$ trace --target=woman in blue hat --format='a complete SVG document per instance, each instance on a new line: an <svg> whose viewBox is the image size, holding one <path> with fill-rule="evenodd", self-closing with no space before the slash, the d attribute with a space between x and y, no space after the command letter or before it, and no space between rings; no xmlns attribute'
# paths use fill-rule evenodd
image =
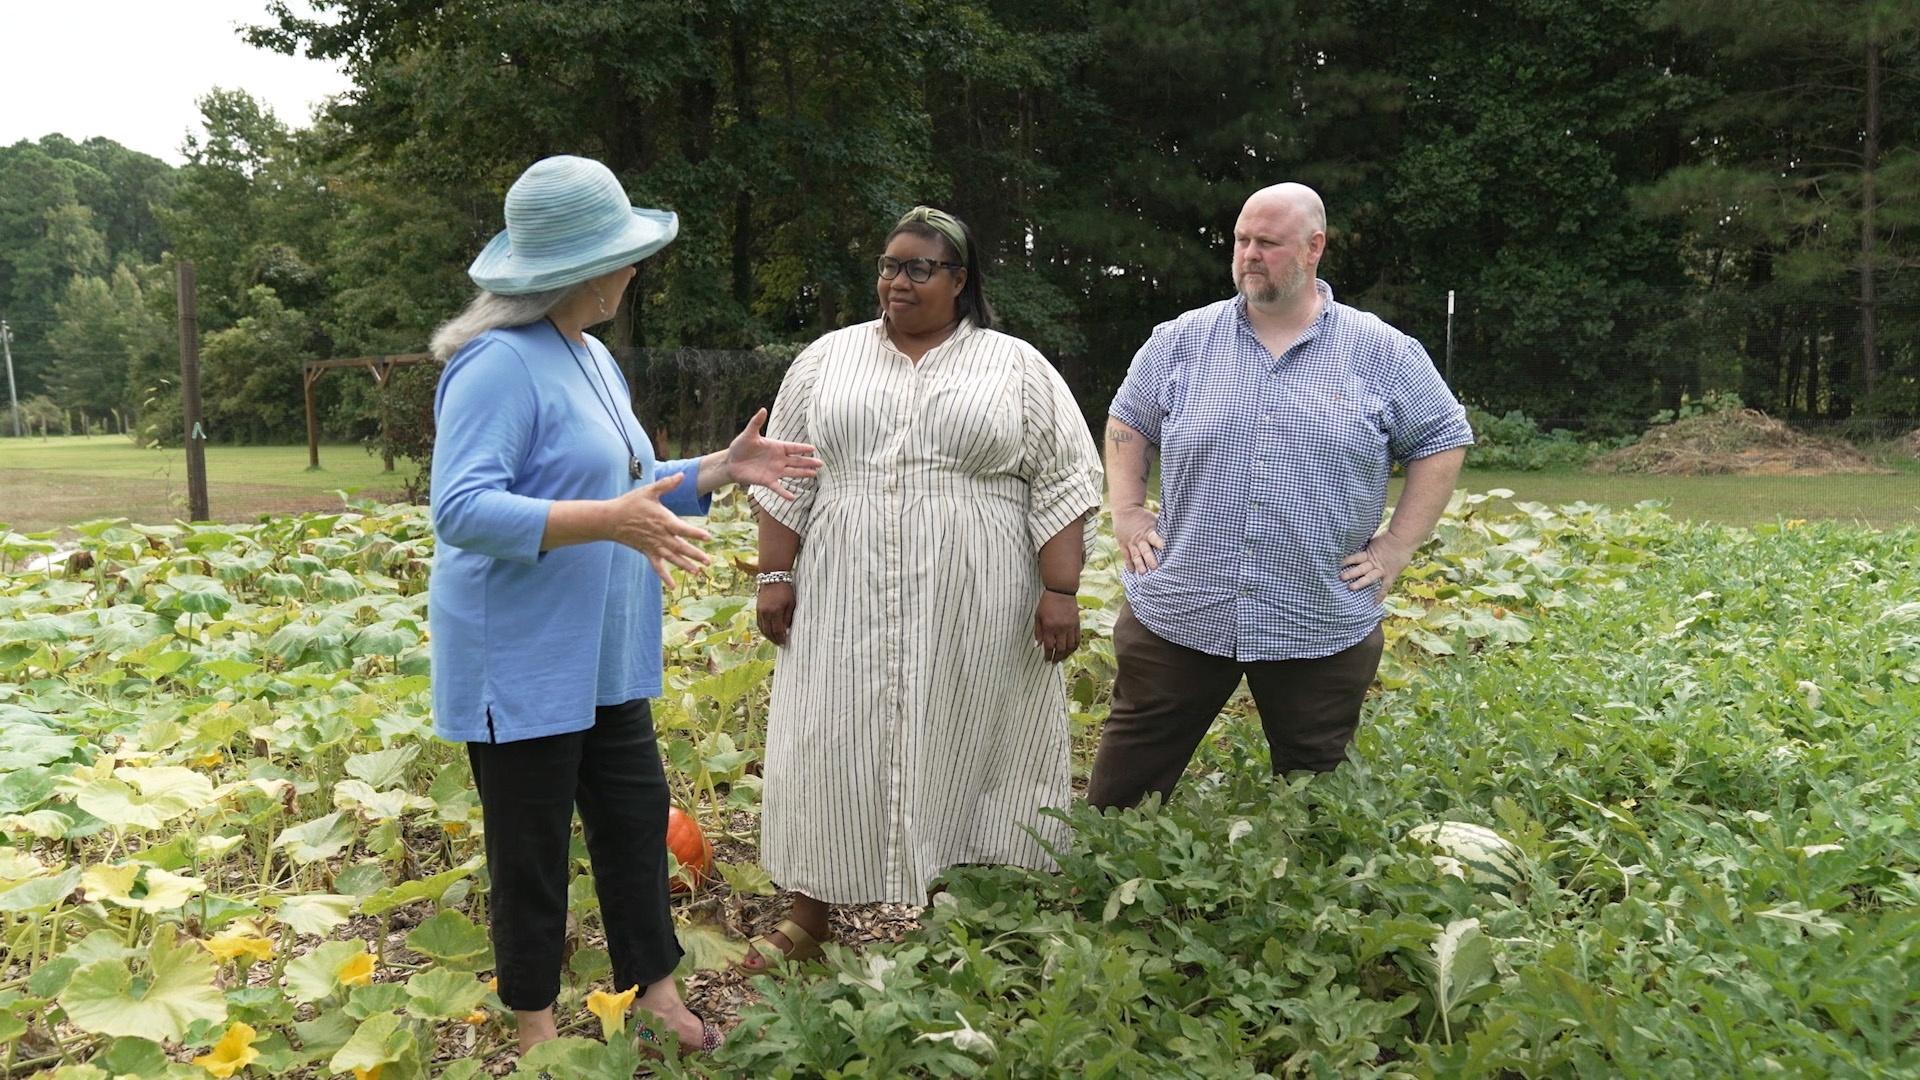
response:
<svg viewBox="0 0 1920 1080"><path fill-rule="evenodd" d="M662 691L662 581L674 566L692 572L710 561L697 545L710 535L680 516L706 513L711 491L734 482L785 491L783 480L815 475L812 446L764 438L762 409L725 451L661 463L632 411L630 390L608 350L584 330L614 317L637 262L669 244L678 231L676 214L632 206L614 174L597 161L565 156L540 160L515 181L505 200L506 225L468 269L481 292L433 336L432 351L445 364L436 399L430 505L437 546L429 593L436 732L466 745L482 807L499 997L516 1013L521 1049L553 1037L566 916L571 826L576 807L583 825L617 990L638 986L636 1005L686 1045L712 1049L720 1036L682 1003L672 974L682 957L669 907L666 832L669 795L647 703Z"/></svg>

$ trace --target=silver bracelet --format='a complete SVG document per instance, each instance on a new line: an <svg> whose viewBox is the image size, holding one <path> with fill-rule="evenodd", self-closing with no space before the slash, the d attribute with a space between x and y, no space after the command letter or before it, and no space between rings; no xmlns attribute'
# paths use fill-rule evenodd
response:
<svg viewBox="0 0 1920 1080"><path fill-rule="evenodd" d="M778 583L793 584L794 576L791 570L778 570L758 573L756 577L756 585L761 586Z"/></svg>

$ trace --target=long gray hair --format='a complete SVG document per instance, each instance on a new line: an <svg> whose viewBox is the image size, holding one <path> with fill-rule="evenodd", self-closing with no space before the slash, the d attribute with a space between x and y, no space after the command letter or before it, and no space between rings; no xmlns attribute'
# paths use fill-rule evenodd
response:
<svg viewBox="0 0 1920 1080"><path fill-rule="evenodd" d="M437 362L445 363L462 347L474 338L492 329L521 326L541 320L577 291L587 287L588 283L582 282L544 291L524 294L506 295L480 290L462 312L440 326L430 340L430 353Z"/></svg>

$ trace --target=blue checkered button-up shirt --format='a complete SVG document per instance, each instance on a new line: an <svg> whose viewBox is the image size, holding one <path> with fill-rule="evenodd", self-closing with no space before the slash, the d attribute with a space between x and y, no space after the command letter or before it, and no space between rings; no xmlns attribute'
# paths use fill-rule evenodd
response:
<svg viewBox="0 0 1920 1080"><path fill-rule="evenodd" d="M1277 358L1259 341L1246 318L1244 298L1218 302L1159 325L1137 354L1109 412L1159 446L1162 504L1157 527L1166 544L1155 571L1122 573L1129 604L1143 626L1166 640L1214 655L1248 661L1322 657L1363 640L1383 618L1378 590L1351 591L1338 577L1342 559L1364 548L1383 520L1390 466L1472 443L1466 417L1420 344L1372 315L1335 302L1326 282L1316 281L1324 311L1298 341Z"/></svg>

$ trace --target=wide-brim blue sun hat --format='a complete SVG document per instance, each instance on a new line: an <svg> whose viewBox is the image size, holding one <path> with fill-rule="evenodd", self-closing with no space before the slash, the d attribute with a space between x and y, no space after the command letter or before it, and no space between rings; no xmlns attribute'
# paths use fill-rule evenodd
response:
<svg viewBox="0 0 1920 1080"><path fill-rule="evenodd" d="M542 292L581 282L643 259L663 248L678 235L678 218L674 212L633 206L613 172L598 161L574 156L553 156L534 163L514 182L505 199L506 229L493 238L469 267L469 277L482 289L502 295Z"/></svg>

